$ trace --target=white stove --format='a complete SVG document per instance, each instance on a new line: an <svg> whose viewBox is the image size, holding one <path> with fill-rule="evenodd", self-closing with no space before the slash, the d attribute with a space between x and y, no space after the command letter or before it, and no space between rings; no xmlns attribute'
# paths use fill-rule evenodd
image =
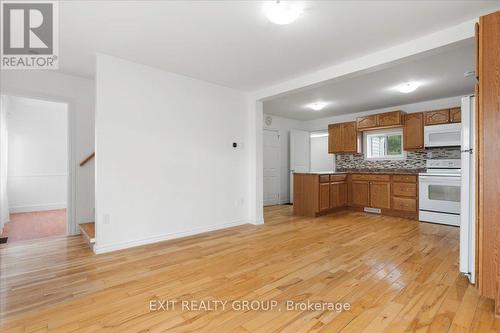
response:
<svg viewBox="0 0 500 333"><path fill-rule="evenodd" d="M427 171L419 174L419 219L420 221L459 226L460 222L461 170L461 159L435 159L426 161Z"/></svg>

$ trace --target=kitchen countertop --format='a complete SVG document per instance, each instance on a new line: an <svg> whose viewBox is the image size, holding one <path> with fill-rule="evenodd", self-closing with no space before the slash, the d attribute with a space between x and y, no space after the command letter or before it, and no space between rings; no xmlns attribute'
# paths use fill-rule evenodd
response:
<svg viewBox="0 0 500 333"><path fill-rule="evenodd" d="M417 175L421 172L425 172L425 169L342 169L338 171L311 172L297 172L294 174L309 174L314 175L335 174L351 174L358 173L381 174L408 174Z"/></svg>

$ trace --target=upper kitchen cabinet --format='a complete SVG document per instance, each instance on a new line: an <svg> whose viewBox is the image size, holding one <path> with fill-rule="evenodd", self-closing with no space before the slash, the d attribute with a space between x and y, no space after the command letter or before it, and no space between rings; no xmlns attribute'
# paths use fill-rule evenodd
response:
<svg viewBox="0 0 500 333"><path fill-rule="evenodd" d="M358 130L369 130L373 129L382 128L397 127L402 126L403 113L400 111L392 111L394 112L389 112L357 118L357 126Z"/></svg>
<svg viewBox="0 0 500 333"><path fill-rule="evenodd" d="M369 115L371 116L359 117L357 119L357 126L358 130L373 128L378 126L378 119L377 115Z"/></svg>
<svg viewBox="0 0 500 333"><path fill-rule="evenodd" d="M329 153L352 153L357 154L361 153L362 146L361 133L357 131L356 122L348 122L346 123L332 124L328 126L329 134Z"/></svg>
<svg viewBox="0 0 500 333"><path fill-rule="evenodd" d="M429 111L424 113L425 117L425 126L444 124L451 123L461 123L461 107L454 107L454 108Z"/></svg>
<svg viewBox="0 0 500 333"><path fill-rule="evenodd" d="M453 123L460 123L461 121L461 109L460 107L450 108L450 122Z"/></svg>
<svg viewBox="0 0 500 333"><path fill-rule="evenodd" d="M424 114L420 112L421 113L413 113L404 115L403 140L404 150L420 150L424 148Z"/></svg>
<svg viewBox="0 0 500 333"><path fill-rule="evenodd" d="M400 126L402 125L402 112L400 111L393 111L395 112L390 112L379 114L377 115L378 119L378 125L379 127Z"/></svg>
<svg viewBox="0 0 500 333"><path fill-rule="evenodd" d="M450 119L450 110L448 109L444 109L442 110L437 110L425 112L425 124L426 126L431 125L444 124L449 123Z"/></svg>

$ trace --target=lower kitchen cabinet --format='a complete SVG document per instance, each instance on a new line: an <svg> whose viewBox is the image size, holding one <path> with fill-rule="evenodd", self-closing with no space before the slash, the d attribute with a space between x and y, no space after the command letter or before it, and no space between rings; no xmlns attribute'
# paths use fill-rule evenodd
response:
<svg viewBox="0 0 500 333"><path fill-rule="evenodd" d="M329 175L321 174L294 174L294 204L293 209L294 215L307 216L319 216L347 206L347 189L346 174L335 174Z"/></svg>
<svg viewBox="0 0 500 333"><path fill-rule="evenodd" d="M414 219L418 219L418 184L416 175L406 174L393 175L387 174L365 173L361 174L294 174L294 215L309 216L320 216L344 208L361 211L365 208L379 208L381 214L400 216Z"/></svg>
<svg viewBox="0 0 500 333"><path fill-rule="evenodd" d="M319 211L324 211L330 209L330 184L329 182L327 183L320 183L319 186Z"/></svg>
<svg viewBox="0 0 500 333"><path fill-rule="evenodd" d="M330 208L336 208L343 207L347 206L347 183L345 182L334 182L330 183Z"/></svg>
<svg viewBox="0 0 500 333"><path fill-rule="evenodd" d="M352 181L351 185L351 189L352 205L357 206L361 206L366 207L370 205L370 183L367 181Z"/></svg>
<svg viewBox="0 0 500 333"><path fill-rule="evenodd" d="M374 208L380 208L391 209L391 184L388 182L370 182L370 206Z"/></svg>

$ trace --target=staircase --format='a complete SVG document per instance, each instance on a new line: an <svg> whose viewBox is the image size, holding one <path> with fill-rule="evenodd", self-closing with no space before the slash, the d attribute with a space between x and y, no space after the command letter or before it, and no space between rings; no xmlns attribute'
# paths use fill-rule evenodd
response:
<svg viewBox="0 0 500 333"><path fill-rule="evenodd" d="M92 251L95 243L95 222L89 222L87 223L83 223L79 224L80 230L82 235L86 241L89 245ZM82 167L95 157L95 152L94 152L89 155L83 160L81 161L80 166L81 167Z"/></svg>
<svg viewBox="0 0 500 333"><path fill-rule="evenodd" d="M92 251L94 246L95 240L95 224L94 222L90 222L88 223L83 223L79 224L80 230L82 235L86 241L89 245Z"/></svg>

